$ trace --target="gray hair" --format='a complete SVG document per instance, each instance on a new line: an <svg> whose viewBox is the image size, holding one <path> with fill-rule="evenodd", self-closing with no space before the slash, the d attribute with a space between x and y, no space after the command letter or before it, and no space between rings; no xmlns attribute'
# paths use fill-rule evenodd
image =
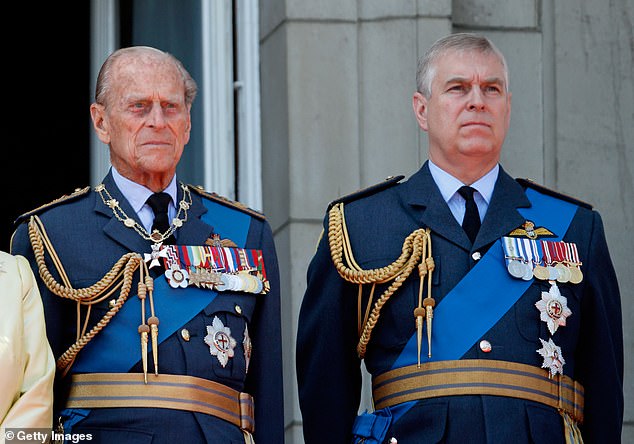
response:
<svg viewBox="0 0 634 444"><path fill-rule="evenodd" d="M168 61L174 64L180 73L183 81L185 96L185 102L189 107L193 103L197 94L198 87L195 81L180 61L170 53L162 51L152 47L144 46L135 46L116 50L105 60L99 72L96 83L95 94L95 99L96 103L106 105L108 95L112 88L112 76L113 68L119 58L130 56L164 58Z"/></svg>
<svg viewBox="0 0 634 444"><path fill-rule="evenodd" d="M431 98L431 88L432 82L436 73L436 63L440 57L451 51L477 51L484 54L493 54L498 57L504 69L504 73L505 87L508 92L509 80L508 67L503 53L487 38L481 35L470 33L455 33L442 38L436 41L423 56L419 59L416 76L416 83L417 89L425 98Z"/></svg>

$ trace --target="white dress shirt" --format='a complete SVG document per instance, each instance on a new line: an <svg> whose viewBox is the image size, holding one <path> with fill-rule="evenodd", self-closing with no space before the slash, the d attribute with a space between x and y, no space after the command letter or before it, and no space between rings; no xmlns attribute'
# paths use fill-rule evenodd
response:
<svg viewBox="0 0 634 444"><path fill-rule="evenodd" d="M115 183L129 202L141 221L143 226L148 233L151 233L151 228L153 223L154 217L153 211L146 202L149 197L154 192L149 189L124 177L112 166L112 172ZM176 215L176 208L175 204L177 197L177 187L176 176L174 176L167 188L163 191L169 194L171 199L168 210L168 214L170 222Z"/></svg>
<svg viewBox="0 0 634 444"><path fill-rule="evenodd" d="M432 176L446 202L459 225L461 225L464 218L465 210L465 199L457 192L459 188L466 185L456 178L443 170L429 160L428 165ZM494 186L498 176L499 170L499 164L497 164L489 172L470 186L476 190L474 194L474 199L478 209L480 220L483 220L489 205L493 192Z"/></svg>

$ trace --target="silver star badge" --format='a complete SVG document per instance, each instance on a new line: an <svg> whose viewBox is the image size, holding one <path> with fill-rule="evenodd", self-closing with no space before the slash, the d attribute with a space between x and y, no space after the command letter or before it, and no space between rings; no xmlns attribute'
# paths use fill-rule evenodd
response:
<svg viewBox="0 0 634 444"><path fill-rule="evenodd" d="M245 325L244 339L243 341L245 361L245 373L248 372L249 365L252 351L252 344L251 339L249 335L248 328L249 327Z"/></svg>
<svg viewBox="0 0 634 444"><path fill-rule="evenodd" d="M558 373L563 374L563 366L565 361L562 355L561 348L554 343L551 339L547 342L540 338L543 348L536 350L544 359L541 367L549 369L551 375L554 376Z"/></svg>
<svg viewBox="0 0 634 444"><path fill-rule="evenodd" d="M546 323L552 336L557 331L558 327L566 325L566 318L572 314L572 312L567 306L567 298L562 296L556 284L553 284L548 292L541 292L541 300L535 303L536 308L540 311L540 319Z"/></svg>
<svg viewBox="0 0 634 444"><path fill-rule="evenodd" d="M237 344L236 340L231 336L231 330L227 327L225 327L221 320L215 315L211 326L206 326L207 332L208 334L205 336L204 341L210 348L210 352L212 356L216 356L223 368L227 365L229 358L234 357L234 349Z"/></svg>

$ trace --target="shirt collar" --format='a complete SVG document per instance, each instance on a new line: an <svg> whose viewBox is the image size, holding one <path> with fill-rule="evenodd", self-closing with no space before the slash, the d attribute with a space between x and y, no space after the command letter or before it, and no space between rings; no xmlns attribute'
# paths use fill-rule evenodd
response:
<svg viewBox="0 0 634 444"><path fill-rule="evenodd" d="M431 175L438 187L444 200L447 202L454 196L458 189L464 185L461 181L439 167L430 160L428 162ZM495 184L499 173L499 164L496 164L489 172L472 184L470 186L476 189L488 205L490 202Z"/></svg>
<svg viewBox="0 0 634 444"><path fill-rule="evenodd" d="M115 183L121 192L131 205L135 212L139 213L149 197L154 192L144 186L130 180L121 175L113 166L112 169L112 173ZM177 187L176 186L176 176L174 176L170 183L164 191L169 194L172 200L172 203L176 202Z"/></svg>

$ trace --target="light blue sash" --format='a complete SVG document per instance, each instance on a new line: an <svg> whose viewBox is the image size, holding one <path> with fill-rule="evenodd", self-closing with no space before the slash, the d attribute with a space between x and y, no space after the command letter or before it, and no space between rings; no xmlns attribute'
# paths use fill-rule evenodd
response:
<svg viewBox="0 0 634 444"><path fill-rule="evenodd" d="M113 372L126 372L141 359L140 337L137 329L141 318L140 300L136 296L131 294L123 306L107 326L92 339L79 353L72 370L78 373ZM217 295L216 291L191 287L175 289L169 286L165 278L160 277L154 280L154 302L156 314L159 318L159 343L168 337L208 305ZM244 246L252 218L245 213L203 198L203 203L208 210L202 217L203 221L214 228L214 232L232 240L239 246ZM149 317L149 303L146 301L146 313Z"/></svg>

